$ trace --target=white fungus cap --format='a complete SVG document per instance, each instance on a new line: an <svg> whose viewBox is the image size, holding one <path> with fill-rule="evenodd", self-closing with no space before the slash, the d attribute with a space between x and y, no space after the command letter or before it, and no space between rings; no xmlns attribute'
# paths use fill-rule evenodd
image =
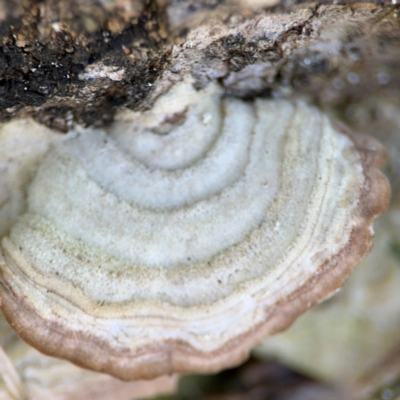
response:
<svg viewBox="0 0 400 400"><path fill-rule="evenodd" d="M249 101L225 97L215 83L197 92L187 79L160 97L151 110L142 112L124 111L109 130L81 129L71 134L69 139L53 146L43 161L29 191L28 210L4 240L0 296L4 314L22 338L45 353L66 358L80 365L125 379L149 378L172 372L205 372L216 371L242 361L252 346L263 336L286 328L296 317L340 287L353 265L371 249L372 219L386 208L389 196L388 180L376 169L385 159L384 150L374 140L345 132L344 128L333 125L324 114L300 101L258 99Z"/></svg>

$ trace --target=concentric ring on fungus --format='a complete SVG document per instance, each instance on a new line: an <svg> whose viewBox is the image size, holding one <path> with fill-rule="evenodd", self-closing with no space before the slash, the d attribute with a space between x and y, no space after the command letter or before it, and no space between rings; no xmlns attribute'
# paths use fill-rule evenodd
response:
<svg viewBox="0 0 400 400"><path fill-rule="evenodd" d="M197 92L188 81L175 84L148 112L122 112L108 131L81 129L71 133L69 139L52 147L42 163L29 191L29 208L2 243L4 261L1 266L1 303L5 316L20 336L45 353L68 359L80 365L125 379L152 378L166 373L216 371L242 361L260 337L283 330L300 314L338 289L356 262L370 251L373 218L384 211L390 198L387 179L375 168L384 164L385 152L377 142L367 137L348 133L340 126L334 126L323 113L301 101L255 99L251 101L223 97L220 87L213 84Z"/></svg>

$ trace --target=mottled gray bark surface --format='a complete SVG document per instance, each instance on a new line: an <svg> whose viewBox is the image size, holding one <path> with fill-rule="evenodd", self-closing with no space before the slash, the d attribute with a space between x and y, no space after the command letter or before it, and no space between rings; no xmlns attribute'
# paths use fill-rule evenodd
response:
<svg viewBox="0 0 400 400"><path fill-rule="evenodd" d="M16 115L32 115L40 122L63 131L76 121L88 125L101 125L111 121L116 108L125 105L131 108L148 107L156 96L184 74L191 73L196 77L199 86L205 85L208 80L218 79L230 93L242 96L308 93L323 105L340 105L378 92L397 91L400 86L400 24L397 4L378 2L336 4L276 2L259 1L175 0L168 1L114 0L57 1L53 0L2 0L0 6L0 120L6 120Z"/></svg>

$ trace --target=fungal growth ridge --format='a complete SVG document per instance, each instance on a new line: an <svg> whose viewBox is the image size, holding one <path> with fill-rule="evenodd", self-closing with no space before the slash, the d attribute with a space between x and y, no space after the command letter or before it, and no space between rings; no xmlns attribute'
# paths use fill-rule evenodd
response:
<svg viewBox="0 0 400 400"><path fill-rule="evenodd" d="M45 353L66 358L80 365L125 379L150 378L172 372L206 372L215 371L242 361L252 346L263 336L283 329L308 308L337 290L354 264L370 250L373 218L386 208L390 190L385 177L377 170L384 158L384 151L374 140L345 132L344 128L333 125L324 114L300 101L254 99L249 101L225 97L217 84L197 92L187 80L173 86L168 93L161 96L151 110L143 112L123 111L109 130L78 129L47 153L29 190L28 209L2 243L1 282L1 303L4 314L21 337Z"/></svg>

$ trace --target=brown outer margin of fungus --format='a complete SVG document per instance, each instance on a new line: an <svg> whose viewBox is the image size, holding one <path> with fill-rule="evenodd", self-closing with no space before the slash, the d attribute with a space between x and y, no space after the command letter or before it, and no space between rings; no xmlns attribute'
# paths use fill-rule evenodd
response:
<svg viewBox="0 0 400 400"><path fill-rule="evenodd" d="M373 139L366 136L353 134L337 122L336 129L350 137L360 155L365 180L355 215L355 221L348 243L336 256L329 259L320 267L318 272L287 298L281 299L268 313L266 320L240 336L231 340L220 349L210 353L202 353L181 341L167 341L162 344L144 347L132 357L124 354L124 349L104 357L104 350L109 347L107 343L97 340L84 340L78 347L79 333L73 336L65 335L56 323L46 323L28 306L17 303L11 289L0 282L0 304L7 320L17 333L28 343L48 355L64 358L80 366L113 375L123 380L144 379L151 379L164 374L181 373L211 373L240 363L247 358L250 350L262 337L282 331L292 324L297 317L339 289L355 264L371 250L373 237L372 226L373 219L387 208L390 198L390 186L385 176L378 169L386 162L386 153L382 146ZM28 334L32 330L37 331L34 338Z"/></svg>

